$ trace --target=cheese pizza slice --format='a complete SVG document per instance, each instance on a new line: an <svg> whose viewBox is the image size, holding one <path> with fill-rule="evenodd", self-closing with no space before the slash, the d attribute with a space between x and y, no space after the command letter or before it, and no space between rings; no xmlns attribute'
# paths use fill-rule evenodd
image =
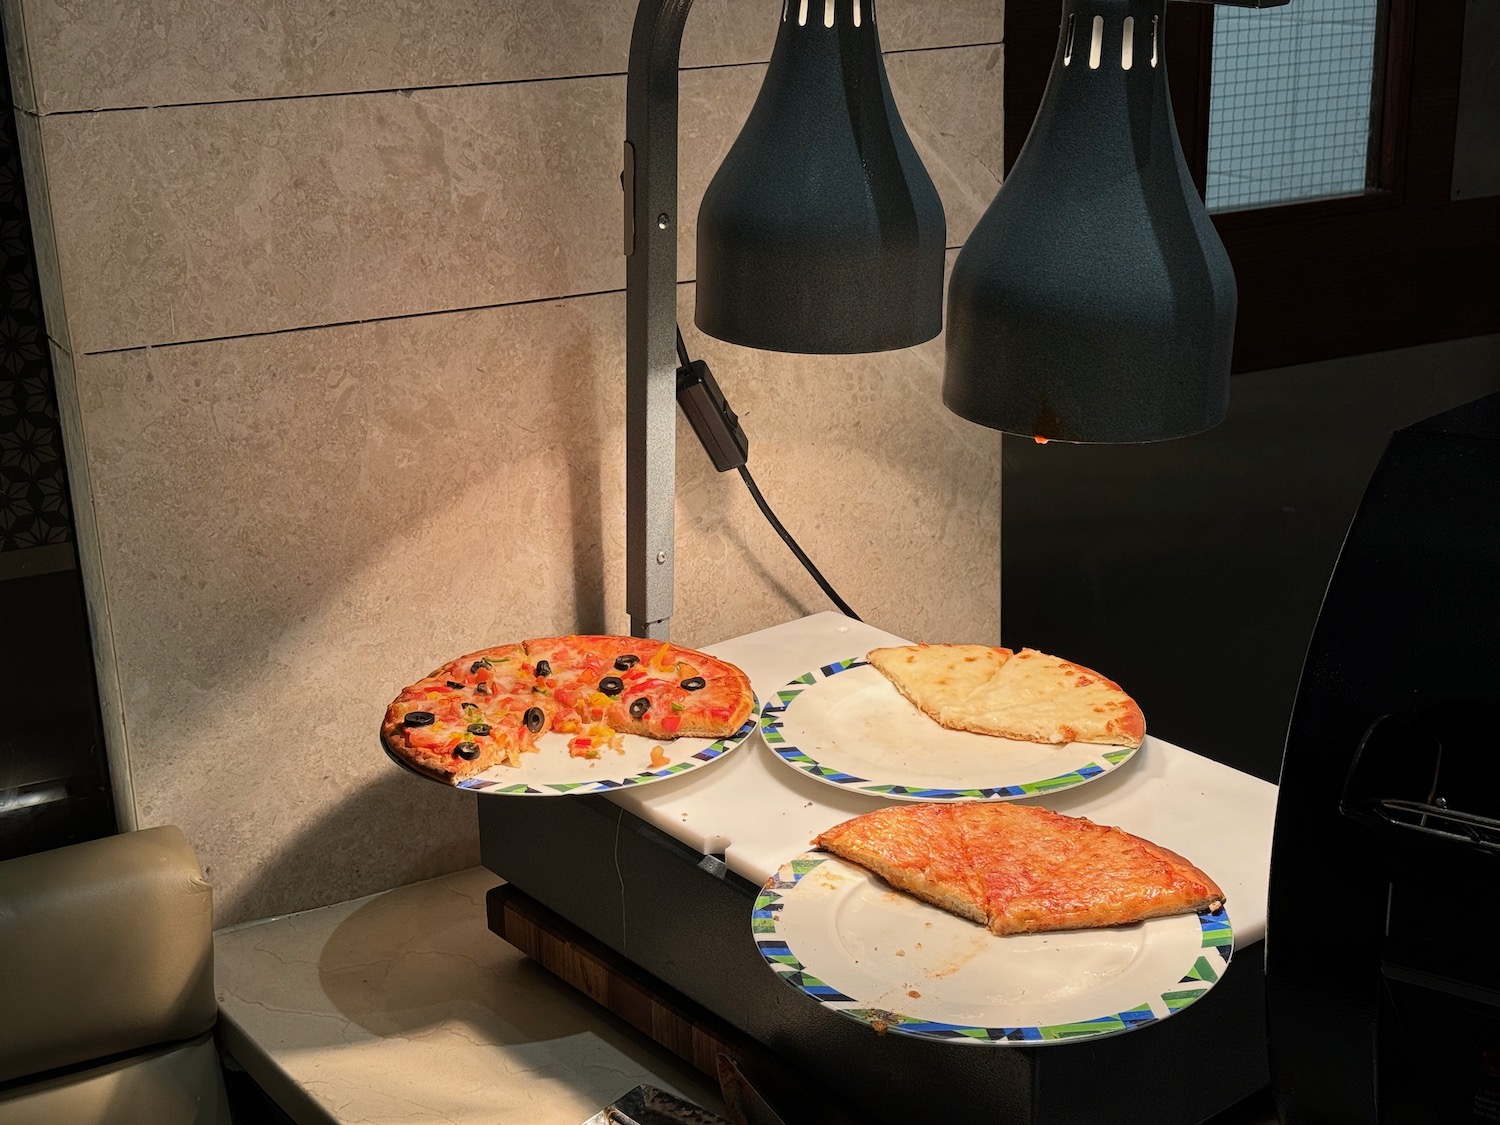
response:
<svg viewBox="0 0 1500 1125"><path fill-rule="evenodd" d="M1002 803L963 802L954 804L893 806L856 817L820 834L813 843L876 874L895 887L987 927L997 935L1124 925L1163 915L1216 911L1224 903L1224 892L1203 872L1178 854L1117 828L1031 806Z"/></svg>
<svg viewBox="0 0 1500 1125"><path fill-rule="evenodd" d="M1012 654L1008 649L966 644L918 644L909 646L878 648L867 653L866 659L908 699L939 723L943 710L957 706L995 677Z"/></svg>
<svg viewBox="0 0 1500 1125"><path fill-rule="evenodd" d="M1012 650L974 645L918 645L871 650L866 657L899 691L943 727L1004 738L1054 744L1077 742L1138 747L1146 731L1141 707L1117 684L1086 667L1032 649Z"/></svg>

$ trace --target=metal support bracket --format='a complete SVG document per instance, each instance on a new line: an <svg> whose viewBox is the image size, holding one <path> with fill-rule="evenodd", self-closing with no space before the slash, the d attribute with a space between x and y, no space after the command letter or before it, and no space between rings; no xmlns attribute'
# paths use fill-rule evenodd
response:
<svg viewBox="0 0 1500 1125"><path fill-rule="evenodd" d="M692 0L641 0L636 13L627 74L625 166L622 171L625 213L626 291L626 604L633 636L667 639L674 600L677 242L679 76L681 37Z"/></svg>

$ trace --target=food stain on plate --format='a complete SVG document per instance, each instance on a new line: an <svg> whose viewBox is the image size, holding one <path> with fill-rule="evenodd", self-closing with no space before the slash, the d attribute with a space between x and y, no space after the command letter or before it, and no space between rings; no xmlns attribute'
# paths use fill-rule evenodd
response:
<svg viewBox="0 0 1500 1125"><path fill-rule="evenodd" d="M938 979L949 976L961 969L979 955L989 949L994 938L986 932L957 949L950 950L947 956L934 965L922 967L923 974L930 979Z"/></svg>
<svg viewBox="0 0 1500 1125"><path fill-rule="evenodd" d="M851 882L856 876L845 870L841 870L830 864L825 863L817 869L816 886L821 890L831 892L841 890Z"/></svg>

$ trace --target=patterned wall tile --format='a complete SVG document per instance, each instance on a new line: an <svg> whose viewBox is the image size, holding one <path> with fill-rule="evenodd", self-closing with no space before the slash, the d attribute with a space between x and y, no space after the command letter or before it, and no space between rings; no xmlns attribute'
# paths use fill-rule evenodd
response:
<svg viewBox="0 0 1500 1125"><path fill-rule="evenodd" d="M628 627L623 605L622 315L618 165L623 116L622 0L549 6L548 23L506 24L519 5L386 0L325 10L261 0L235 5L4 0L8 20L25 7L27 65L43 115L21 114L47 307L68 311L52 329L80 544L116 791L125 824L180 823L216 885L220 925L347 898L475 862L472 805L395 772L374 746L374 723L394 690L462 646L549 631ZM878 357L792 357L705 346L752 439L752 465L780 516L867 619L919 639L992 640L998 629L999 440L940 406L941 341ZM886 48L935 46L890 56L893 88L948 207L950 242L958 243L993 194L999 171L1000 5L893 0L882 5ZM716 474L679 422L677 636L704 644L825 608L822 595L755 510L736 477ZM750 104L761 66L684 71L682 210L687 214ZM768 30L741 23L731 0L704 0L684 48L688 64L763 59ZM290 739L265 736L291 711L307 716ZM420 34L382 14L382 5L421 15ZM680 243L691 276L691 221Z"/></svg>
<svg viewBox="0 0 1500 1125"><path fill-rule="evenodd" d="M71 543L72 531L56 399L39 296L27 203L14 117L6 112L0 122L0 553Z"/></svg>
<svg viewBox="0 0 1500 1125"><path fill-rule="evenodd" d="M40 123L72 351L87 352L492 305L622 288L620 164L624 79L606 76L537 83L42 117ZM950 246L960 244L999 186L1000 48L973 46L892 56L891 84L948 210ZM688 72L683 78L680 274L692 278L697 201L757 95L762 66ZM113 190L97 190L106 169Z"/></svg>
<svg viewBox="0 0 1500 1125"><path fill-rule="evenodd" d="M18 63L27 54L35 83L34 103L22 103L44 114L127 107L175 105L320 94L419 88L624 73L636 0L553 0L541 5L524 0L365 0L360 4L312 5L266 0L213 4L152 0L121 4L59 0L4 0L6 21L27 36L11 35ZM906 50L1001 41L1003 8L999 0L882 0L879 10L885 49ZM698 0L685 27L682 61L688 68L767 60L781 0Z"/></svg>
<svg viewBox="0 0 1500 1125"><path fill-rule="evenodd" d="M385 703L404 685L455 654L510 638L580 630L629 631L623 596L623 296L608 295L80 358L77 371L123 708L141 823L179 823L214 873L220 924L346 898L473 860L470 803L399 773L374 738ZM941 341L878 356L792 358L700 341L689 329L690 345L710 359L751 438L751 469L781 519L866 620L923 640L991 640L998 635L999 437L955 417L940 404ZM757 511L736 474L718 474L679 419L676 638L703 645L828 608L826 600ZM327 846L318 866L265 879L287 847L304 854L314 841Z"/></svg>

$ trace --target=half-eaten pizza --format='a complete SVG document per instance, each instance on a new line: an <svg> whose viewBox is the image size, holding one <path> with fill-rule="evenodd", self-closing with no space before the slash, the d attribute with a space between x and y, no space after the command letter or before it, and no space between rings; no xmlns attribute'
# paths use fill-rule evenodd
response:
<svg viewBox="0 0 1500 1125"><path fill-rule="evenodd" d="M522 753L537 750L537 739L546 732L570 733L569 753L590 759L619 744L620 733L664 740L686 737L724 737L738 732L753 708L753 693L744 672L726 661L666 642L618 636L576 635L533 639L489 648L459 657L403 690L388 708L381 729L383 741L392 753L421 772L455 784L499 764L520 766Z"/></svg>
<svg viewBox="0 0 1500 1125"><path fill-rule="evenodd" d="M1123 925L1163 915L1216 912L1224 903L1224 893L1210 877L1177 853L1121 830L1036 807L1005 803L970 802L892 806L867 813L822 832L812 843L875 873L893 887L989 928L996 935Z"/></svg>
<svg viewBox="0 0 1500 1125"><path fill-rule="evenodd" d="M866 659L916 706L943 727L1011 739L1045 743L1083 742L1138 747L1143 739L1146 726L1141 708L1119 685L1086 667L1031 649L1013 650L979 645L921 644L871 650Z"/></svg>

